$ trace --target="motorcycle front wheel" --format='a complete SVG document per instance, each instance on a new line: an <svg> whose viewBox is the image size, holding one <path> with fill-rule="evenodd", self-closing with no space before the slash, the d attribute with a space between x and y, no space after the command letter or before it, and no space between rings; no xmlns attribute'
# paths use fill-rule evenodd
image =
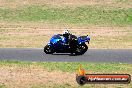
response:
<svg viewBox="0 0 132 88"><path fill-rule="evenodd" d="M53 54L54 52L53 47L49 45L46 45L44 48L44 52L47 54Z"/></svg>

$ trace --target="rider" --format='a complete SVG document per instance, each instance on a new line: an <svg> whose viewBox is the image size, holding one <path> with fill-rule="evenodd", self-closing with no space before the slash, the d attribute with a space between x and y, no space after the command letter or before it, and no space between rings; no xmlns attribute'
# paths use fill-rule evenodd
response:
<svg viewBox="0 0 132 88"><path fill-rule="evenodd" d="M64 30L63 33L64 38L65 37L66 44L69 44L70 36L71 35L69 31L68 30Z"/></svg>
<svg viewBox="0 0 132 88"><path fill-rule="evenodd" d="M67 30L64 30L63 33L64 38L65 36L66 45L69 45L71 49L71 51L73 54L75 50L77 45L76 44L77 41L74 39L78 38L74 35L70 34L71 33Z"/></svg>

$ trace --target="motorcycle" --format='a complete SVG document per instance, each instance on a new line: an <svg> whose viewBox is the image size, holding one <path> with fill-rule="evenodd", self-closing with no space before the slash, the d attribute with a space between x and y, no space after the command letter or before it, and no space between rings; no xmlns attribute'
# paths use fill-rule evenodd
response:
<svg viewBox="0 0 132 88"><path fill-rule="evenodd" d="M77 55L83 55L88 49L88 45L87 47L86 43L87 41L89 45L90 39L91 38L87 35L88 36L82 36L76 37L76 36L71 34L70 37L71 37L70 40L69 44L66 44L66 39L63 35L59 34L52 36L52 38L51 38L49 43L44 47L44 51L46 54L61 53L69 53Z"/></svg>

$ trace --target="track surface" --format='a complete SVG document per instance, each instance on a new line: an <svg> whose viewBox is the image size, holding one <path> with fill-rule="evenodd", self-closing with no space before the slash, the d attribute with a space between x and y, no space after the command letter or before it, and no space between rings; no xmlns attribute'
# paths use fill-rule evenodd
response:
<svg viewBox="0 0 132 88"><path fill-rule="evenodd" d="M112 49L114 50L108 49L91 49L87 51L84 55L78 56L71 56L68 54L60 54L48 55L43 52L43 49L39 49L23 48L0 48L0 60L13 60L30 61L47 61L64 62L77 62L81 61L86 62L84 61L91 62L116 62L127 63L131 63L132 65L132 49Z"/></svg>

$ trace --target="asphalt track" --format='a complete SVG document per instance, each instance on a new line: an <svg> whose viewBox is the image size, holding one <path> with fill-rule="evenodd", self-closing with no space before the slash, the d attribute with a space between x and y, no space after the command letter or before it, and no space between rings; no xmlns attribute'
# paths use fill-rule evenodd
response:
<svg viewBox="0 0 132 88"><path fill-rule="evenodd" d="M0 48L0 60L12 60L29 61L39 61L37 62L43 61L47 61L52 62L50 61L61 62L81 62L79 61L86 62L113 62L128 63L132 64L132 49L89 49L84 55L78 56L72 56L69 54L60 54L48 55L43 52L43 49L37 48Z"/></svg>

